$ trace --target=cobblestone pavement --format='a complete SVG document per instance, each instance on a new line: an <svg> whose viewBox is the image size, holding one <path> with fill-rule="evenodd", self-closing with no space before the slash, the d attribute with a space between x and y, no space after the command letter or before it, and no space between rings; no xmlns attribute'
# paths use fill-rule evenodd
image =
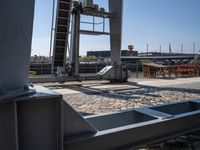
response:
<svg viewBox="0 0 200 150"><path fill-rule="evenodd" d="M140 95L140 92L135 94L128 92L121 94L104 93L100 94L90 95L82 93L83 94L68 95L64 95L64 99L76 109L77 111L86 113L91 114L100 114L109 112L113 112L117 111L130 109L135 108L140 108L140 107L156 105L168 103L183 100L188 100L200 97L200 93L177 92L167 91L163 91L155 90L153 93L152 89L144 92L145 95Z"/></svg>
<svg viewBox="0 0 200 150"><path fill-rule="evenodd" d="M185 100L189 100L193 99L200 98L200 85L194 84L188 84L186 85L179 85L171 87L154 88L152 87L143 87L138 89L124 90L118 91L120 90L114 91L91 91L91 89L84 88L84 92L82 92L74 94L67 94L63 95L65 100L70 104L79 112L81 112L87 114L99 114L124 110L135 108L138 108L148 106L164 104L174 102ZM71 87L71 89L76 89L80 91L82 87Z"/></svg>
<svg viewBox="0 0 200 150"><path fill-rule="evenodd" d="M147 106L157 105L186 100L190 100L200 98L200 82L194 83L179 84L171 86L170 85L166 86L159 87L151 86L146 86L138 85L134 83L129 83L125 86L124 84L120 84L116 86L111 86L107 83L103 83L103 85L98 85L97 83L83 84L74 84L62 85L58 84L55 86L48 85L49 88L56 90L65 89L70 90L70 92L65 91L63 96L65 100L75 108L79 112L83 115L97 114L101 114L109 112L112 112ZM170 140L158 143L159 144L151 144L140 150L163 150L161 149L168 150L187 150L200 149L200 131L193 133L189 134ZM174 82L169 80L168 82Z"/></svg>

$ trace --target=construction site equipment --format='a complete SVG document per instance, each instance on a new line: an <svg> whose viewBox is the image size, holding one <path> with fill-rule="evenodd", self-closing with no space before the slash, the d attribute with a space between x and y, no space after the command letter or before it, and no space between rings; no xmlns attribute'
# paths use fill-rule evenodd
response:
<svg viewBox="0 0 200 150"><path fill-rule="evenodd" d="M109 12L105 12L105 8L99 8L99 6L93 3L93 0L83 0L75 1L71 2L71 0L58 0L58 3L56 25L54 44L53 67L53 72L57 72L57 75L63 73L58 73L58 67L66 68L66 60L67 50L69 46L69 66L68 75L79 79L79 68L80 38L80 34L91 35L110 35L111 58L112 62L111 64L115 70L121 74L127 73L125 72L121 72L123 67L121 65L121 47L122 29L123 7L123 0L109 0ZM80 28L81 20L81 15L104 18L102 19L109 18L110 32L108 33L104 31L105 25L103 25L103 32L99 31L81 30ZM102 79L111 80L113 81L113 77L117 81L120 77L113 74L113 70L108 70L109 74L98 74ZM70 24L71 25L71 29L70 44L68 43L69 29ZM71 16L72 17L71 24L69 21ZM124 78L121 78L120 81L124 81ZM128 77L125 74L124 77Z"/></svg>
<svg viewBox="0 0 200 150"><path fill-rule="evenodd" d="M6 72L0 72L0 79L0 149L5 150L91 150L104 150L136 148L139 146L149 143L156 142L170 138L193 131L199 130L200 124L200 100L188 101L153 107L149 107L114 113L96 116L82 117L66 102L62 98L62 96L47 89L39 86L28 86L28 70L31 47L31 43L34 8L34 0L22 0L18 1L14 0L2 0L0 3L0 17L3 21L0 25L0 58L0 68L5 68Z"/></svg>

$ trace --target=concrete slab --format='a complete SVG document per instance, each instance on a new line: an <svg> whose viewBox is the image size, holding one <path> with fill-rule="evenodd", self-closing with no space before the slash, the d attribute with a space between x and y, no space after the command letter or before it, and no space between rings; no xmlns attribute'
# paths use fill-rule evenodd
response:
<svg viewBox="0 0 200 150"><path fill-rule="evenodd" d="M195 77L191 78L185 78L169 79L145 79L139 80L141 79L135 80L131 79L128 81L132 81L137 82L138 85L149 86L159 87L168 86L178 85L185 84L197 83L200 82L200 77Z"/></svg>
<svg viewBox="0 0 200 150"><path fill-rule="evenodd" d="M130 85L122 84L110 84L112 85L107 84L107 85L93 86L91 88L100 90L104 90L105 92L105 90L110 91L114 91L127 90L136 89L139 87Z"/></svg>
<svg viewBox="0 0 200 150"><path fill-rule="evenodd" d="M63 95L77 94L82 93L80 91L68 89L66 88L64 89L57 89L53 90L53 91Z"/></svg>
<svg viewBox="0 0 200 150"><path fill-rule="evenodd" d="M95 81L91 82L85 82L87 81L77 84L76 82L69 84L70 83L60 84L56 84L59 88L52 87L54 91L60 94L65 95L77 94L84 93L93 93L104 92L115 91L113 92L121 91L132 90L137 89L142 87L140 86L144 86L163 87L167 87L177 85L196 83L200 83L200 77L196 77L194 78L187 78L169 79L146 79L138 80L140 79L134 80L128 80L130 81L134 81L135 85L131 85L128 83L110 84L106 82L101 82ZM50 86L51 88L51 85L49 85Z"/></svg>

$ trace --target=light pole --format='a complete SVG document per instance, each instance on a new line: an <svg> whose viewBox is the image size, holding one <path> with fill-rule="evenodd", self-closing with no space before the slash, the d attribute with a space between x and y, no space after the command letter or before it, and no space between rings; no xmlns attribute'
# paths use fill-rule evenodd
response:
<svg viewBox="0 0 200 150"><path fill-rule="evenodd" d="M184 46L182 42L181 47L181 53L183 53Z"/></svg>
<svg viewBox="0 0 200 150"><path fill-rule="evenodd" d="M193 46L193 54L195 54L196 48L196 43L194 41Z"/></svg>
<svg viewBox="0 0 200 150"><path fill-rule="evenodd" d="M160 44L159 50L160 48L160 53L162 53L162 45Z"/></svg>

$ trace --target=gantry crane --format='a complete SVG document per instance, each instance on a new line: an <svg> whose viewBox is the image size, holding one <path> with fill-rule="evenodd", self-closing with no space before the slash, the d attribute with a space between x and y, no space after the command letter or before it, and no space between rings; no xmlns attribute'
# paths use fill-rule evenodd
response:
<svg viewBox="0 0 200 150"><path fill-rule="evenodd" d="M55 32L54 42L53 65L53 70L58 72L56 74L62 74L59 72L65 72L66 65L66 61L67 49L69 49L70 58L69 75L75 77L79 78L79 56L80 34L93 35L93 36L102 35L110 35L111 59L111 66L107 66L97 74L103 79L107 79L113 81L126 81L128 77L127 75L127 71L126 67L121 65L121 43L122 35L123 1L121 0L108 0L109 4L109 12L105 12L105 8L100 8L97 4L93 4L93 0L82 0L78 1L66 0L58 0L57 15L56 19ZM108 33L104 31L101 32L97 31L81 30L80 27L81 19L81 15L96 17L105 18L109 19L110 32ZM69 35L70 35L70 43L68 40ZM92 44L91 42L87 44ZM70 23L70 19L72 20ZM69 30L71 33L69 34ZM70 30L71 25L71 31Z"/></svg>
<svg viewBox="0 0 200 150"><path fill-rule="evenodd" d="M28 78L29 63L31 48L32 33L34 10L34 0L0 0L0 16L1 20L0 29L0 66L1 70L0 75L0 149L3 150L88 150L107 150L136 148L142 145L160 141L193 131L198 130L200 125L200 100L187 101L169 104L160 106L148 107L120 112L111 113L102 115L83 117L78 114L67 102L62 99L62 96L47 89L40 86L33 85L29 85ZM109 0L112 1L121 1L119 0ZM116 35L118 40L119 36Z"/></svg>

